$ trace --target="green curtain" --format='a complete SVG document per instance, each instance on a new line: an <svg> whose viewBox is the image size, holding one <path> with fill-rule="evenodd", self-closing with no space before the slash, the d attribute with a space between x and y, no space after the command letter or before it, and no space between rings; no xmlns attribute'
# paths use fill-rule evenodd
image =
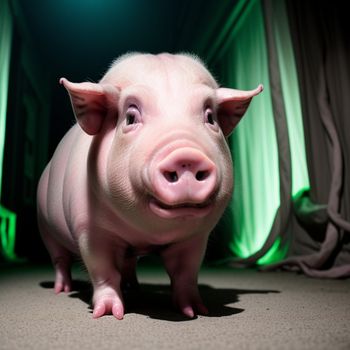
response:
<svg viewBox="0 0 350 350"><path fill-rule="evenodd" d="M279 187L278 160L275 130L269 85L268 61L263 19L259 2L255 2L244 22L237 31L227 54L225 61L227 85L241 89L251 89L261 83L265 86L264 92L253 100L244 118L238 126L230 141L234 164L235 189L231 205L233 218L231 249L235 256L246 258L261 249L266 239L266 234L270 231L276 211L280 204Z"/></svg>
<svg viewBox="0 0 350 350"><path fill-rule="evenodd" d="M1 198L1 190L3 167L3 161L5 140L6 120L7 102L8 88L9 72L12 36L12 19L9 8L8 2L9 1L5 0L0 2L0 200Z"/></svg>
<svg viewBox="0 0 350 350"><path fill-rule="evenodd" d="M285 104L288 129L288 134L291 146L292 178L292 194L293 200L300 193L310 188L309 178L305 150L305 142L301 106L296 65L286 10L284 1L274 0L273 2L274 18L274 33L276 44L283 95L284 104Z"/></svg>
<svg viewBox="0 0 350 350"><path fill-rule="evenodd" d="M3 163L5 140L6 124L7 102L8 92L9 72L11 52L12 34L12 19L9 7L8 1L6 0L0 2L0 252L3 257L8 260L15 260L16 256L14 252L15 246L16 222L16 214L5 208L1 203L2 176L3 174Z"/></svg>
<svg viewBox="0 0 350 350"><path fill-rule="evenodd" d="M309 182L305 154L304 136L300 104L299 90L293 51L284 1L279 0L251 1L241 0L233 11L236 15L235 20L231 20L232 16L227 15L231 22L223 28L224 35L216 35L219 40L225 39L222 43L216 43L217 52L208 51L210 56L209 64L218 68L221 84L238 89L252 89L262 82L264 86L263 93L254 98L246 114L229 140L233 156L235 185L233 197L227 214L231 217L221 229L230 231L229 247L232 256L229 260L233 263L248 264L267 264L282 260L287 255L290 236L290 229L292 198L305 189L309 188ZM201 54L206 57L204 50Z"/></svg>

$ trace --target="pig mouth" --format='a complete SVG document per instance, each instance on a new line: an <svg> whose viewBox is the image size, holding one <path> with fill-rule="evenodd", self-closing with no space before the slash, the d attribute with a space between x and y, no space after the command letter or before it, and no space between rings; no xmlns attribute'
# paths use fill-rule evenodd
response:
<svg viewBox="0 0 350 350"><path fill-rule="evenodd" d="M170 218L187 217L202 217L208 215L212 209L213 205L213 200L210 198L204 202L198 203L193 203L187 202L175 204L173 205L167 204L154 197L150 197L149 203L152 211L157 215L163 218L172 219Z"/></svg>

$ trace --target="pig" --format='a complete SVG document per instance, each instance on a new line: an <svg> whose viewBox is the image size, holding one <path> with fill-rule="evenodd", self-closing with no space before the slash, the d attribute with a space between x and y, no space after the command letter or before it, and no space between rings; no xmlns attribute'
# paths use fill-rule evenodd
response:
<svg viewBox="0 0 350 350"><path fill-rule="evenodd" d="M231 156L226 139L243 116L252 98L262 91L262 84L253 90L245 91L219 87L216 81L198 57L190 54L157 54L133 53L123 55L115 61L98 83L87 82L73 83L64 78L59 79L69 94L76 122L62 139L39 180L37 195L37 214L40 233L51 258L55 271L54 292L59 293L72 291L71 266L75 256L81 258L88 272L93 287L92 306L94 319L111 313L116 319L124 318L123 285L137 286L136 266L138 256L156 252L160 255L170 279L173 302L184 315L190 318L209 313L198 292L197 279L209 236L229 202L233 188L233 174Z"/></svg>

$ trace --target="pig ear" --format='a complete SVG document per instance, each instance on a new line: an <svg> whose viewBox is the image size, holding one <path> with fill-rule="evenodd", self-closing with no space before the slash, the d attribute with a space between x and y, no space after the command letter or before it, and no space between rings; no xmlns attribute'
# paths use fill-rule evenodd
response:
<svg viewBox="0 0 350 350"><path fill-rule="evenodd" d="M260 84L256 89L248 91L238 90L226 88L217 88L218 110L218 120L221 128L225 136L228 137L241 119L246 111L253 97L259 94L263 90L263 86Z"/></svg>
<svg viewBox="0 0 350 350"><path fill-rule="evenodd" d="M108 84L100 84L87 82L79 83L73 83L64 78L60 78L60 82L67 90L69 94L76 119L83 130L90 135L94 135L99 132L110 107L116 106L120 90L112 85Z"/></svg>

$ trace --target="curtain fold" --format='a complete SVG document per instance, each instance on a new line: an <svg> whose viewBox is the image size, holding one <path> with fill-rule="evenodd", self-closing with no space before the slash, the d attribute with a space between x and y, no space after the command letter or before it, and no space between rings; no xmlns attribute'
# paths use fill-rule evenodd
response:
<svg viewBox="0 0 350 350"><path fill-rule="evenodd" d="M261 3L257 0L244 16L245 20L236 31L232 41L225 55L225 61L222 65L225 70L222 75L226 85L242 89L250 89L262 82L265 88L263 94L253 100L245 116L236 129L230 140L230 144L233 156L235 187L231 204L232 226L225 228L231 231L231 241L229 245L234 258L231 259L231 264L255 264L271 247L276 237L268 237L269 232L280 226L280 217L276 214L280 205L280 182L278 164L278 148L275 125L273 118L273 108L271 96L271 84L268 69L268 56L264 24Z"/></svg>
<svg viewBox="0 0 350 350"><path fill-rule="evenodd" d="M347 34L348 21L344 3L337 1L330 3L324 0L316 2L297 0L238 0L231 11L221 11L213 20L199 45L193 44L194 51L200 54L217 74L221 83L233 88L252 89L259 83L264 83L264 92L253 100L245 116L236 129L229 141L233 156L235 185L232 201L215 233L224 240L228 248L225 252L226 258L221 261L233 265L267 265L267 269L281 268L291 270L298 270L315 277L340 277L350 275L350 184L349 180L350 162L350 98L350 38ZM225 8L229 8L227 0Z"/></svg>
<svg viewBox="0 0 350 350"><path fill-rule="evenodd" d="M320 1L316 7L310 2L295 0L287 2L298 68L306 142L307 155L311 186L309 191L303 195L303 202L312 210L306 211L304 205L297 206L297 213L308 234L301 237L299 250L305 245L309 245L316 241L321 242L318 248L312 250L307 254L298 254L297 246L295 250L296 255L273 267L282 267L286 269L298 269L311 276L332 278L350 276L350 250L349 231L350 207L349 169L350 163L349 121L350 107L349 99L350 89L350 42L346 32L347 23L345 5L338 1L332 3ZM311 232L310 225L315 224L316 229ZM320 218L322 222L324 229L320 225Z"/></svg>
<svg viewBox="0 0 350 350"><path fill-rule="evenodd" d="M243 89L250 89L261 81L265 87L263 94L254 99L245 116L230 139L234 165L235 187L233 197L228 213L231 219L225 218L226 224L221 226L220 230L228 230L232 233L229 242L231 256L223 261L232 265L263 265L282 260L286 256L292 237L293 216L291 210L292 198L309 187L308 173L305 156L303 128L296 68L284 1L252 1L250 6L245 7L244 22L236 28L229 44L222 46L225 51L218 54L218 65L222 82L228 86Z"/></svg>

